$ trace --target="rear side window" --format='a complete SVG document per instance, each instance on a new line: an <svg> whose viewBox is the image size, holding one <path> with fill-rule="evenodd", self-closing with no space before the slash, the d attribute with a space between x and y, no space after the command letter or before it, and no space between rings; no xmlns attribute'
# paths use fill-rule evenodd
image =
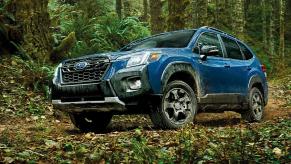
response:
<svg viewBox="0 0 291 164"><path fill-rule="evenodd" d="M195 54L196 53L199 53L199 49L198 46L205 46L203 45L212 46L216 46L218 48L219 52L217 56L218 57L223 57L223 55L221 45L217 35L213 33L203 33L198 40L194 49Z"/></svg>
<svg viewBox="0 0 291 164"><path fill-rule="evenodd" d="M239 45L244 55L246 60L252 59L253 57L253 55L247 47L241 43L239 43Z"/></svg>
<svg viewBox="0 0 291 164"><path fill-rule="evenodd" d="M227 53L228 58L234 59L243 60L243 56L242 55L239 47L237 43L235 43L237 42L233 40L225 37L222 37L222 39L224 43Z"/></svg>

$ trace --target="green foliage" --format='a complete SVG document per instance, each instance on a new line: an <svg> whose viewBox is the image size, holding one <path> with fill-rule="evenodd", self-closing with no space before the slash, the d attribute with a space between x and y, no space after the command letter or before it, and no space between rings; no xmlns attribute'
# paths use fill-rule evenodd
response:
<svg viewBox="0 0 291 164"><path fill-rule="evenodd" d="M16 115L20 116L31 115L40 115L45 114L45 111L48 107L44 101L48 96L48 86L49 82L52 78L54 70L52 66L47 65L40 62L29 60L30 61L23 60L18 57L14 57L10 59L5 59L1 60L0 69L2 70L0 73L1 78L0 87L1 94L0 95L0 113L4 113L7 115Z"/></svg>
<svg viewBox="0 0 291 164"><path fill-rule="evenodd" d="M23 60L17 57L16 57L12 59L12 64L14 63L15 66L18 66L24 68L18 73L22 73L24 75L22 80L23 80L24 85L27 87L29 87L35 91L40 91L42 92L47 91L47 87L49 80L51 80L53 77L54 70L52 66L50 66L43 62L39 61L28 60Z"/></svg>
<svg viewBox="0 0 291 164"><path fill-rule="evenodd" d="M2 13L7 3L8 3L12 0L1 0L0 3L0 13Z"/></svg>
<svg viewBox="0 0 291 164"><path fill-rule="evenodd" d="M52 20L59 20L53 23L59 31L55 32L54 36L56 44L59 44L61 39L62 39L70 33L75 31L77 42L70 52L73 57L100 52L117 50L128 43L132 41L149 35L151 33L146 26L135 17L128 17L121 20L118 19L117 15L110 10L110 3L107 3L100 5L100 2L95 0L91 0L90 3L86 1L82 1L76 4L77 5L59 4L56 0L51 1L49 6ZM102 6L106 7L99 10L97 10L94 6L98 7Z"/></svg>
<svg viewBox="0 0 291 164"><path fill-rule="evenodd" d="M125 18L127 19L120 20L115 16L106 16L101 18L97 21L95 18L89 21L87 26L82 31L76 33L77 37L79 40L75 46L72 51L72 55L75 56L93 53L100 52L117 50L131 41L150 35L148 29L142 25L142 23L138 21L138 19L131 17ZM78 27L80 25L73 24L74 27ZM79 20L74 23L79 23Z"/></svg>

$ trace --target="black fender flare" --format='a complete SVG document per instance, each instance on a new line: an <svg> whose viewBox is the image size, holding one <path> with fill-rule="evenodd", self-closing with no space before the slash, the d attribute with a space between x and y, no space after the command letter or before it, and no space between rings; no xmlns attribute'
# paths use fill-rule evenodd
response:
<svg viewBox="0 0 291 164"><path fill-rule="evenodd" d="M260 83L263 87L263 81L258 75L254 75L250 78L249 82L248 87L250 90L251 88L255 83Z"/></svg>
<svg viewBox="0 0 291 164"><path fill-rule="evenodd" d="M195 82L195 84L198 98L200 95L201 97L201 90L202 92L201 86L200 79L198 75L196 70L192 67L191 63L185 62L175 62L170 64L165 68L161 77L161 91L163 91L165 87L172 75L173 75L178 72L188 73Z"/></svg>
<svg viewBox="0 0 291 164"><path fill-rule="evenodd" d="M266 92L265 87L263 81L259 76L260 75L254 75L250 78L248 86L249 90L250 93L250 89L251 91L253 85L257 83L261 84L263 91L262 90L263 94L262 92L263 95L264 103L266 106L268 99L268 95L265 94L267 94L267 90Z"/></svg>

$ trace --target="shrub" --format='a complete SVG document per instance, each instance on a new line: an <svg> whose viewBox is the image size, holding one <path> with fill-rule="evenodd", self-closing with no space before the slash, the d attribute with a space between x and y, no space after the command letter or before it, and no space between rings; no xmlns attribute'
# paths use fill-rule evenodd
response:
<svg viewBox="0 0 291 164"><path fill-rule="evenodd" d="M51 16L52 21L55 27L54 37L55 39L56 45L65 37L71 32L75 32L77 40L77 42L70 52L73 57L89 54L115 50L120 48L125 45L131 41L148 36L151 33L145 23L140 22L138 18L134 17L128 17L120 20L115 13L110 11L109 5L105 5L105 9L99 11L94 14L92 8L84 7L87 6L83 3L79 3L75 5L63 4L58 3L56 0L52 0L49 5ZM98 6L99 1L92 1L93 6Z"/></svg>

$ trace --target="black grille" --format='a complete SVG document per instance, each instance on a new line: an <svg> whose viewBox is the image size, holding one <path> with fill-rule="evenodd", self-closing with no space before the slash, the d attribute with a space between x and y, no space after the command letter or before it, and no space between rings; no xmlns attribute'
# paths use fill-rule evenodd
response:
<svg viewBox="0 0 291 164"><path fill-rule="evenodd" d="M63 65L61 69L62 73L62 80L64 84L88 83L89 83L101 81L106 71L110 64L109 59L105 57L94 57L96 58L80 59L66 61ZM80 68L76 68L76 64L77 64L81 62L86 62L86 64L85 68L81 69Z"/></svg>

